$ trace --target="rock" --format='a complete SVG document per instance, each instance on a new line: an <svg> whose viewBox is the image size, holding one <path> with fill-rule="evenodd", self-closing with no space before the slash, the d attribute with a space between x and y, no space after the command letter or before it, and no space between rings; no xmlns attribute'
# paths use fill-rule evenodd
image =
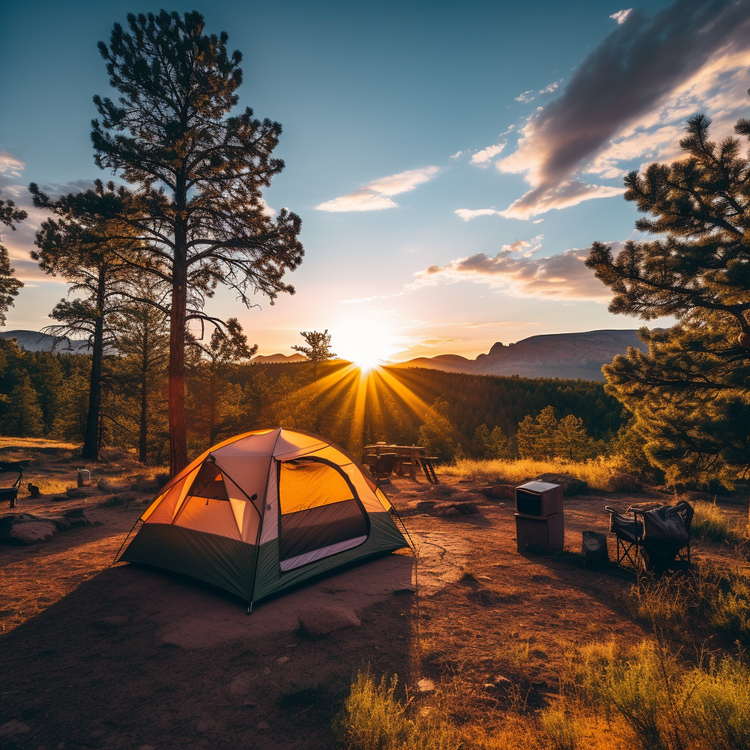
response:
<svg viewBox="0 0 750 750"><path fill-rule="evenodd" d="M14 719L0 726L0 736L7 736L29 732L30 728L29 726Z"/></svg>
<svg viewBox="0 0 750 750"><path fill-rule="evenodd" d="M436 501L426 500L428 501L420 501L416 503L416 509L418 510L430 512L437 505Z"/></svg>
<svg viewBox="0 0 750 750"><path fill-rule="evenodd" d="M270 728L270 726L267 722L263 721L261 721L256 725L258 730L266 730Z"/></svg>
<svg viewBox="0 0 750 750"><path fill-rule="evenodd" d="M610 491L617 492L635 492L641 489L641 484L637 478L631 474L621 473L617 473L608 479L608 487Z"/></svg>
<svg viewBox="0 0 750 750"><path fill-rule="evenodd" d="M44 520L50 522L54 524L57 531L64 531L70 529L71 523L69 519L67 519L63 516L45 516Z"/></svg>
<svg viewBox="0 0 750 750"><path fill-rule="evenodd" d="M418 691L423 693L435 691L436 687L434 681L428 678L423 678L418 681L417 686Z"/></svg>
<svg viewBox="0 0 750 750"><path fill-rule="evenodd" d="M28 522L17 523L12 526L8 535L11 540L15 540L18 544L27 545L47 541L53 537L57 532L55 524L49 521L26 521Z"/></svg>
<svg viewBox="0 0 750 750"><path fill-rule="evenodd" d="M393 589L393 594L396 595L412 595L415 593L414 589L410 588L402 588L394 590Z"/></svg>
<svg viewBox="0 0 750 750"><path fill-rule="evenodd" d="M515 492L516 488L515 485L507 484L502 484L480 489L481 493L490 498L501 499L515 499Z"/></svg>
<svg viewBox="0 0 750 750"><path fill-rule="evenodd" d="M586 492L588 488L588 483L583 480L578 479L565 474L546 473L536 477L535 481L561 485L563 489L563 494L566 496L581 494Z"/></svg>
<svg viewBox="0 0 750 750"><path fill-rule="evenodd" d="M352 610L343 606L324 606L311 609L299 616L300 626L308 633L313 636L322 636L343 628L351 626L360 626L361 622Z"/></svg>
<svg viewBox="0 0 750 750"><path fill-rule="evenodd" d="M444 516L449 515L474 515L480 513L479 508L473 503L466 502L464 503L456 503L446 506L441 507L437 511L439 514Z"/></svg>
<svg viewBox="0 0 750 750"><path fill-rule="evenodd" d="M0 544L26 545L46 541L51 538L58 532L67 530L73 527L89 525L88 521L81 510L79 515L68 517L67 513L62 516L39 516L27 513L11 513L0 517Z"/></svg>
<svg viewBox="0 0 750 750"><path fill-rule="evenodd" d="M271 670L269 667L265 667L263 670L263 674L267 676L271 674Z"/></svg>
<svg viewBox="0 0 750 750"><path fill-rule="evenodd" d="M244 672L239 675L230 683L229 690L230 694L236 696L244 696L250 691L251 679L251 674L248 672Z"/></svg>
<svg viewBox="0 0 750 750"><path fill-rule="evenodd" d="M276 664L280 665L284 664L290 660L290 658L286 656L276 659Z"/></svg>
<svg viewBox="0 0 750 750"><path fill-rule="evenodd" d="M585 565L594 567L598 565L607 564L609 560L608 555L607 538L604 533L586 530L582 532L582 553Z"/></svg>

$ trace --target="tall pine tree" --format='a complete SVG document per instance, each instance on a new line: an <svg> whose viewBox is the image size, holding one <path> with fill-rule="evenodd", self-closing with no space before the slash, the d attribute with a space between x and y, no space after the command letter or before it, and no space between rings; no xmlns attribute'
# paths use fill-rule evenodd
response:
<svg viewBox="0 0 750 750"><path fill-rule="evenodd" d="M248 308L257 293L273 299L281 292L294 293L293 287L283 282L285 272L298 266L304 253L299 238L301 219L284 208L272 219L260 193L285 166L272 156L282 130L277 122L254 119L251 108L229 117L238 100L237 90L242 81L241 54L227 50L228 34L205 35L203 15L195 11L181 15L163 11L156 15L128 15L128 32L115 23L109 45L99 44L112 85L120 95L116 102L99 96L93 98L101 119L93 121L92 137L97 165L118 174L134 187L133 200L124 201L116 217L150 241L132 260L146 271L160 275L171 287L169 385L170 460L172 474L187 464L185 401L185 348L188 323L194 319L208 319L203 304L218 284L227 285Z"/></svg>
<svg viewBox="0 0 750 750"><path fill-rule="evenodd" d="M644 439L646 455L678 481L691 480L704 483L716 478L727 484L750 470L750 226L750 163L738 138L727 138L718 144L709 140L710 119L700 114L688 120L687 136L680 142L686 157L669 165L652 163L643 174L632 172L626 177L625 199L635 203L639 211L652 216L637 220L636 229L659 236L654 241L629 242L617 256L603 243L594 243L586 263L614 293L609 311L650 320L662 316L676 316L678 323L667 330L641 329L640 336L650 346L647 354L634 349L604 368L609 390L635 415L634 427ZM750 139L750 121L740 119L734 128L737 134Z"/></svg>
<svg viewBox="0 0 750 750"><path fill-rule="evenodd" d="M14 276L14 270L11 266L7 248L0 243L0 325L5 325L7 311L24 284ZM15 231L15 225L27 218L27 212L17 208L12 200L0 200L0 222Z"/></svg>

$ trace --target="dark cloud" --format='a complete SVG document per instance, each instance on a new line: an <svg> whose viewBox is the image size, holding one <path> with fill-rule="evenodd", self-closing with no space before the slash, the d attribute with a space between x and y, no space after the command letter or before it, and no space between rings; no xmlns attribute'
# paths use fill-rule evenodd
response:
<svg viewBox="0 0 750 750"><path fill-rule="evenodd" d="M650 111L677 86L699 71L717 51L728 52L746 47L750 41L750 0L679 0L650 18L642 10L633 10L601 44L583 61L560 96L537 114L526 127L517 151L499 164L505 171L529 171L529 180L535 189L515 204L517 209L536 204L540 197L564 184L584 161L591 158L625 126Z"/></svg>

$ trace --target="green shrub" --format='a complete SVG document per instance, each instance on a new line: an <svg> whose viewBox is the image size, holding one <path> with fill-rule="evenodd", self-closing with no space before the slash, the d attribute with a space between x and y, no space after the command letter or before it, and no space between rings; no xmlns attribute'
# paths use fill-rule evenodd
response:
<svg viewBox="0 0 750 750"><path fill-rule="evenodd" d="M389 681L383 676L378 683L369 669L358 673L342 709L334 720L333 727L338 738L349 750L453 750L459 747L460 743L452 727L446 723L433 717L429 712L421 712L411 719L407 714L406 706L396 698L397 678L395 674Z"/></svg>

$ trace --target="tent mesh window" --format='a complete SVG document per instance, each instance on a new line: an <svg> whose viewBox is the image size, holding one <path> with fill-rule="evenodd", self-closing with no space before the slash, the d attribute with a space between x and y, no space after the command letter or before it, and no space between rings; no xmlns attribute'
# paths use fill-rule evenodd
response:
<svg viewBox="0 0 750 750"><path fill-rule="evenodd" d="M229 500L223 478L221 473L214 463L207 461L204 462L189 491L189 495L202 498L227 501Z"/></svg>
<svg viewBox="0 0 750 750"><path fill-rule="evenodd" d="M321 460L307 458L281 462L279 472L280 544L280 560L285 561L313 551L331 547L330 555L338 552L336 545L358 539L364 542L369 533L368 520L351 486L337 469Z"/></svg>

